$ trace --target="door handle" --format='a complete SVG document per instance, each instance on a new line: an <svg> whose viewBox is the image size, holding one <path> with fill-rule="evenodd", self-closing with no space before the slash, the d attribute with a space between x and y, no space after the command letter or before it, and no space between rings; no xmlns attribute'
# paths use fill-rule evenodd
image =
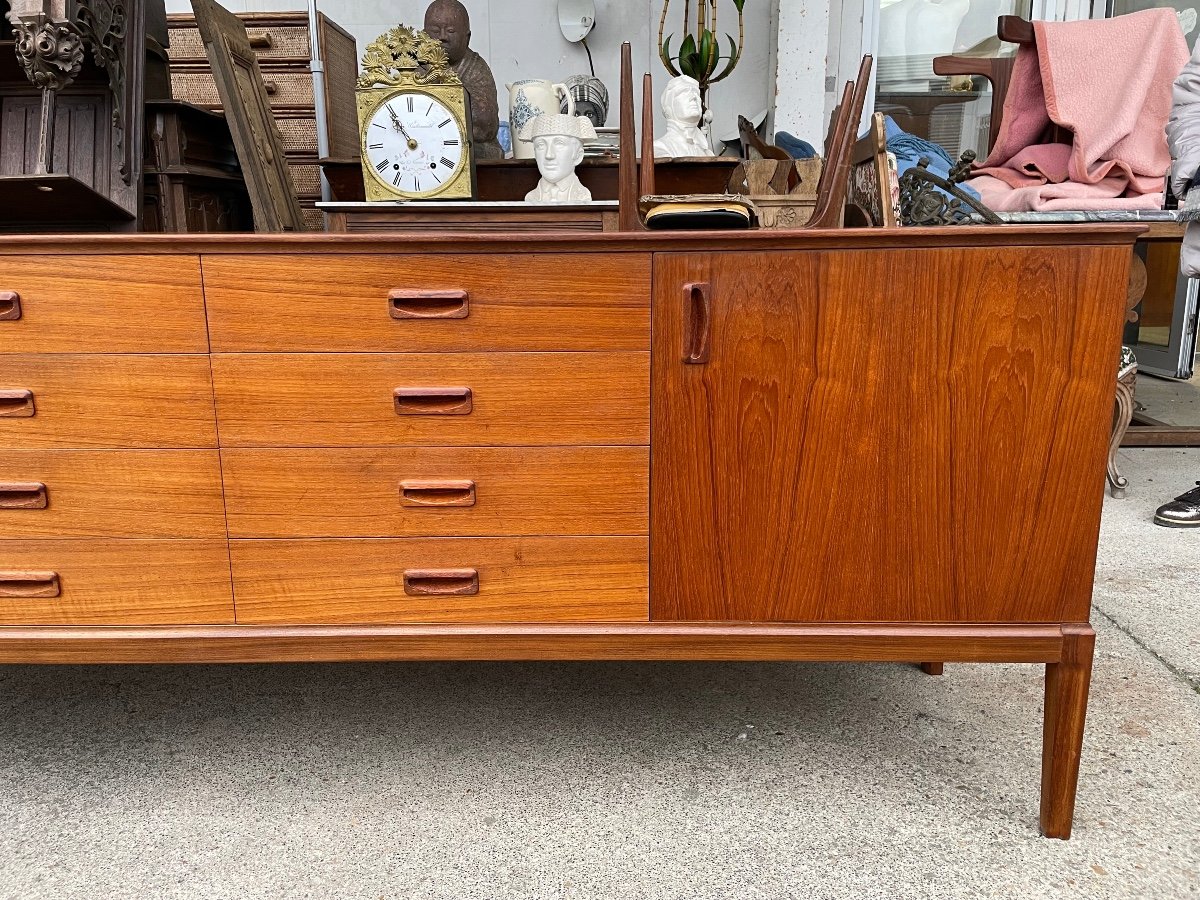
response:
<svg viewBox="0 0 1200 900"><path fill-rule="evenodd" d="M471 413L473 407L472 390L468 387L439 387L435 388L395 388L393 394L396 415L466 415Z"/></svg>
<svg viewBox="0 0 1200 900"><path fill-rule="evenodd" d="M61 593L61 586L58 572L0 571L0 598L38 599L58 597Z"/></svg>
<svg viewBox="0 0 1200 900"><path fill-rule="evenodd" d="M0 391L0 417L32 417L35 413L34 394L28 389L7 389Z"/></svg>
<svg viewBox="0 0 1200 900"><path fill-rule="evenodd" d="M20 296L17 292L11 291L0 291L0 321L11 320L19 320L22 315Z"/></svg>
<svg viewBox="0 0 1200 900"><path fill-rule="evenodd" d="M389 316L394 319L457 319L469 317L469 296L466 290L419 290L397 289L389 292L388 299Z"/></svg>
<svg viewBox="0 0 1200 900"><path fill-rule="evenodd" d="M683 288L684 298L685 332L684 359L685 364L703 364L708 362L711 324L711 312L710 285L706 282L686 283Z"/></svg>
<svg viewBox="0 0 1200 900"><path fill-rule="evenodd" d="M478 594L479 587L478 572L472 568L459 569L405 570L403 574L404 590L408 596L466 596Z"/></svg>
<svg viewBox="0 0 1200 900"><path fill-rule="evenodd" d="M400 483L401 505L405 507L424 508L449 507L469 507L476 504L476 486L473 480L407 480Z"/></svg>
<svg viewBox="0 0 1200 900"><path fill-rule="evenodd" d="M45 509L48 505L48 496L46 484L38 482L20 483L16 482L0 482L0 509Z"/></svg>

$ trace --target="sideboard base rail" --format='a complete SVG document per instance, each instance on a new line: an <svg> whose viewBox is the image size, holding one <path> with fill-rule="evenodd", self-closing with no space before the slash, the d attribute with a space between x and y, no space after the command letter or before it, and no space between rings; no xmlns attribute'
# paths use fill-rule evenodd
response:
<svg viewBox="0 0 1200 900"><path fill-rule="evenodd" d="M931 625L843 624L818 625L667 623L617 623L609 624L552 625L248 626L0 626L0 663L254 663L259 662L633 660L658 661L1010 662L1057 663L1063 658L1067 635L1086 625Z"/></svg>

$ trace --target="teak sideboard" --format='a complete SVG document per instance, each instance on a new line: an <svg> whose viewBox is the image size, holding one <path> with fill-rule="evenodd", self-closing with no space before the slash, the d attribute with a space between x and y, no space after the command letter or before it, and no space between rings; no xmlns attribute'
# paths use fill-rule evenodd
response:
<svg viewBox="0 0 1200 900"><path fill-rule="evenodd" d="M1130 249L1139 228L1123 226L741 233L376 237L350 235L2 237L0 250L0 663L372 660L847 660L1047 663L1041 825L1048 836L1070 835L1094 640L1088 621Z"/></svg>

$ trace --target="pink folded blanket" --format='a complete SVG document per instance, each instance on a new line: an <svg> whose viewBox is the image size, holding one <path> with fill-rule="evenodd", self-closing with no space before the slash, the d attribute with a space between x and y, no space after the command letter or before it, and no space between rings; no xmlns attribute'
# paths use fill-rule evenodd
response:
<svg viewBox="0 0 1200 900"><path fill-rule="evenodd" d="M995 147L969 183L993 209L1008 211L1055 209L1154 209L1162 206L1166 174L1171 162L1164 131L1171 105L1171 87L1190 55L1173 9L1152 9L1109 19L1062 22L1033 22L1036 44L1019 47L1004 107L1004 117ZM1038 144L1039 139L1052 122L1071 131L1072 144Z"/></svg>

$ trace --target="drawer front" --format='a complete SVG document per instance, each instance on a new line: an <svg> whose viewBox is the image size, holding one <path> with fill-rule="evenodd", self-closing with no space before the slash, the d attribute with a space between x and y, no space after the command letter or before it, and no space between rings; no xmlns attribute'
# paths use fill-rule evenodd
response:
<svg viewBox="0 0 1200 900"><path fill-rule="evenodd" d="M314 109L314 100L312 76L308 71L263 71L263 81L271 108L300 109ZM173 68L171 72L171 85L175 98L212 110L221 110L221 102L212 73L206 70L182 70Z"/></svg>
<svg viewBox="0 0 1200 900"><path fill-rule="evenodd" d="M0 455L0 538L81 537L146 538L171 537L225 539L226 533L219 459L217 450L171 451L103 450L4 450Z"/></svg>
<svg viewBox="0 0 1200 900"><path fill-rule="evenodd" d="M0 256L0 353L203 353L209 350L198 257L176 256L119 257L115 256L17 257Z"/></svg>
<svg viewBox="0 0 1200 900"><path fill-rule="evenodd" d="M257 59L262 62L284 60L300 63L307 65L311 56L308 26L275 24L247 23L246 28L250 43ZM170 28L168 56L172 64L187 63L208 65L208 61L199 29L193 26Z"/></svg>
<svg viewBox="0 0 1200 900"><path fill-rule="evenodd" d="M291 156L302 156L316 159L318 155L316 122L314 115L300 115L296 116L277 116L276 120L285 153Z"/></svg>
<svg viewBox="0 0 1200 900"><path fill-rule="evenodd" d="M215 354L212 359L222 446L344 447L349 446L424 446L641 445L649 443L648 353L510 353L448 354Z"/></svg>
<svg viewBox="0 0 1200 900"><path fill-rule="evenodd" d="M562 538L503 538L311 541L232 541L230 546L239 624L327 623L342 624L598 621L648 621L648 541L646 537Z"/></svg>
<svg viewBox="0 0 1200 900"><path fill-rule="evenodd" d="M399 256L213 256L204 258L208 311L214 351L374 351L647 350L649 346L650 256L643 254L513 254L464 257L449 255Z"/></svg>
<svg viewBox="0 0 1200 900"><path fill-rule="evenodd" d="M21 540L0 542L0 625L93 625L232 624L233 610L227 547L224 541Z"/></svg>
<svg viewBox="0 0 1200 900"><path fill-rule="evenodd" d="M530 448L468 448L434 447L405 449L226 450L221 454L231 537L389 537L543 535L634 535L648 533L648 449L644 447Z"/></svg>
<svg viewBox="0 0 1200 900"><path fill-rule="evenodd" d="M209 361L207 356L103 355L56 355L12 355L3 358L0 368L0 448L201 448L217 446Z"/></svg>

